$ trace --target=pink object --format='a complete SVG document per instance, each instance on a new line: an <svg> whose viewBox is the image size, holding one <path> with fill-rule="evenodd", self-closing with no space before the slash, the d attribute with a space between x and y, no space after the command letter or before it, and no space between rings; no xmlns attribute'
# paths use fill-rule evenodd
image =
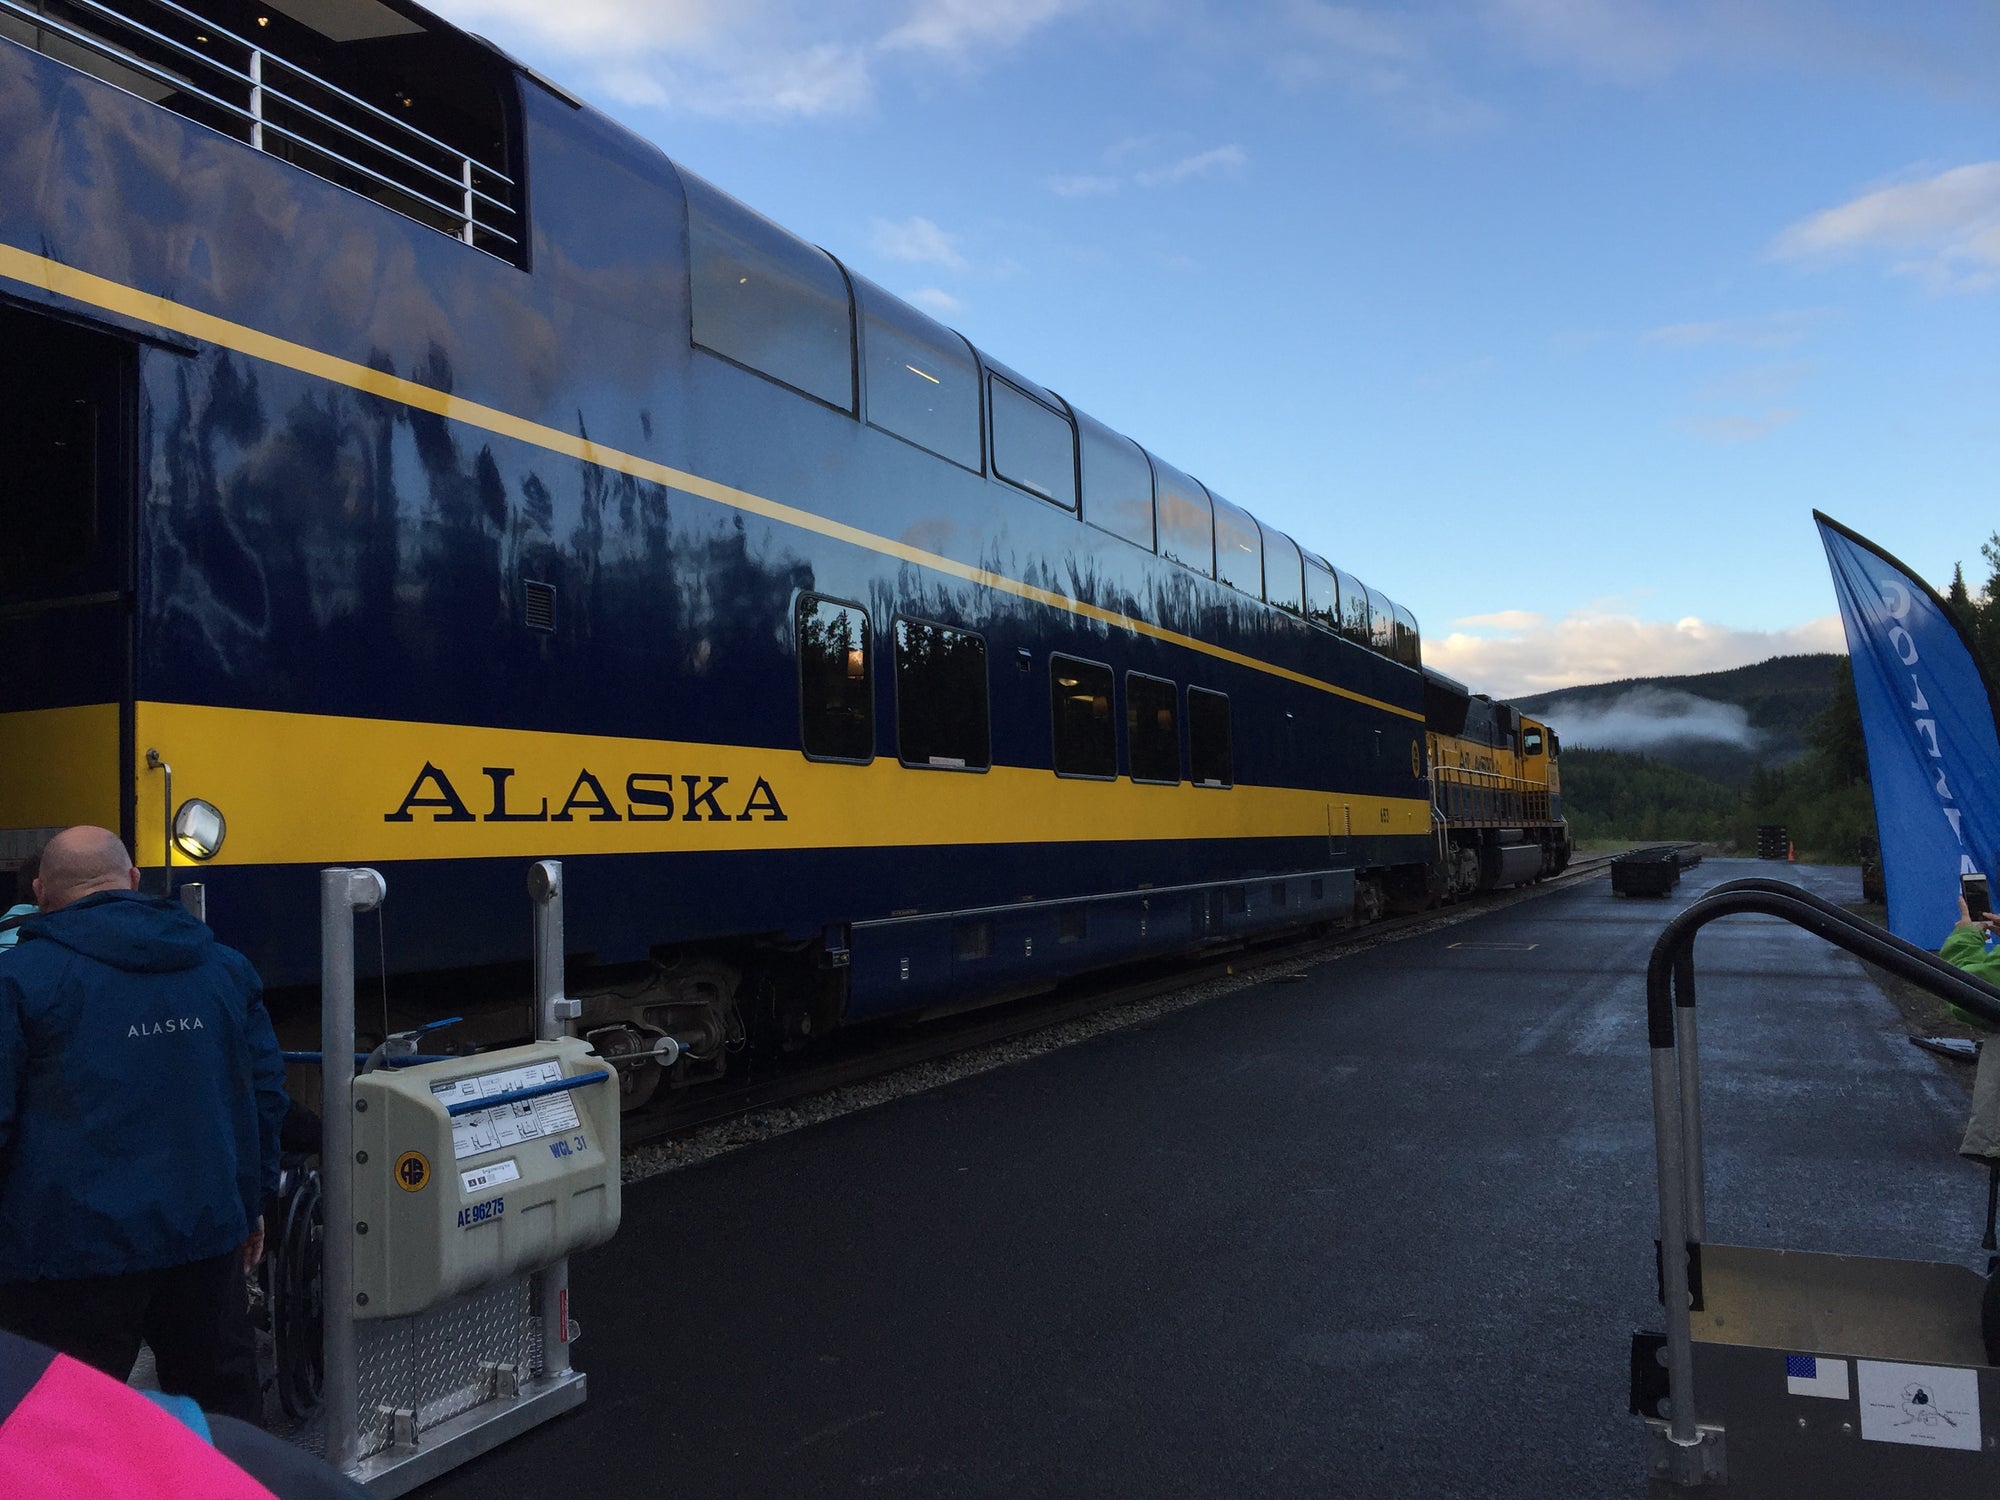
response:
<svg viewBox="0 0 2000 1500"><path fill-rule="evenodd" d="M12 1500L187 1500L277 1500L271 1493L175 1417L140 1394L68 1356L58 1355L29 1393L0 1424L0 1495Z"/></svg>

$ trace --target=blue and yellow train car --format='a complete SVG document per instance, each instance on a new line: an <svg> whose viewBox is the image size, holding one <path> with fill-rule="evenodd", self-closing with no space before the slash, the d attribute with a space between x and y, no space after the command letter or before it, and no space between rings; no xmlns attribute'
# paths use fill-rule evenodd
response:
<svg viewBox="0 0 2000 1500"><path fill-rule="evenodd" d="M471 37L403 0L204 0L199 12L148 0L0 0L0 525L0 870L72 821L120 829L159 889L199 877L214 927L280 988L317 979L316 871L361 862L386 873L385 966L400 976L467 975L523 955L522 862L565 860L573 982L608 1050L671 1031L691 1048L676 1082L717 1068L726 1044L1020 992L1096 965L1343 917L1425 884L1436 847L1417 624L1406 610Z"/></svg>
<svg viewBox="0 0 2000 1500"><path fill-rule="evenodd" d="M1545 724L1506 704L1475 693L1442 673L1426 667L1427 746L1439 849L1435 867L1442 894L1454 900L1478 891L1530 882L1560 872L1570 861L1572 845L1562 807L1559 736Z"/></svg>

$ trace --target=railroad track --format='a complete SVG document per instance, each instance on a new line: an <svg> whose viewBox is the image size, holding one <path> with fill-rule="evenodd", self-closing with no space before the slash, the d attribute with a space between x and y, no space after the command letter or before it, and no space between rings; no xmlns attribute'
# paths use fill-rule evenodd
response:
<svg viewBox="0 0 2000 1500"><path fill-rule="evenodd" d="M698 1097L665 1107L637 1110L622 1122L624 1148L628 1151L977 1048L1026 1036L1122 1007L1136 1005L1232 975L1241 967L1277 971L1406 938L1587 880L1608 868L1614 854L1580 858L1560 874L1530 886L1489 894L1443 908L1389 919L1334 933L1248 944L1187 961L1161 960L1144 966L1135 978L1134 967L1071 982L1049 993L923 1024L921 1034L887 1042L879 1032L837 1037L814 1061L706 1089Z"/></svg>

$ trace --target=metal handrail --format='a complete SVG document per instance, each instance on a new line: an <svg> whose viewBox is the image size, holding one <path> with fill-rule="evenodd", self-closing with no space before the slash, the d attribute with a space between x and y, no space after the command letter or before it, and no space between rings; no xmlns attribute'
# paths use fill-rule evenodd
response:
<svg viewBox="0 0 2000 1500"><path fill-rule="evenodd" d="M1448 804L1452 799L1445 796L1446 788L1464 788L1480 796L1522 798L1518 816L1524 820L1538 817L1545 822L1554 820L1547 783L1480 768L1443 765L1432 767L1431 777L1433 806ZM1488 809L1476 808L1462 814L1459 818L1505 825L1508 815Z"/></svg>
<svg viewBox="0 0 2000 1500"><path fill-rule="evenodd" d="M61 0L64 5L95 15L171 55L249 90L249 107L218 96L186 75L141 56L111 38L93 33L31 6L26 0L0 0L0 10L201 102L248 126L251 147L262 152L267 134L280 137L460 225L456 236L471 244L478 232L515 246L521 241L478 213L479 203L518 219L518 207L479 186L479 175L510 188L518 186L513 178L389 112L172 0L144 1L246 51L248 66L240 70L98 0ZM265 80L267 63L360 111L407 139L439 151L459 167L456 175L363 131ZM444 203L416 187L357 161L327 143L270 119L264 107L272 99L325 127L336 138L355 142L457 192L459 201Z"/></svg>
<svg viewBox="0 0 2000 1500"><path fill-rule="evenodd" d="M1724 916L1751 913L1780 917L2000 1028L2000 989L1792 884L1763 878L1747 878L1715 887L1666 924L1655 944L1647 968L1647 1009L1660 1215L1661 1283L1665 1307L1670 1408L1668 1436L1679 1448L1699 1445L1694 1396L1689 1264L1706 1232L1696 1039L1693 940L1702 927Z"/></svg>

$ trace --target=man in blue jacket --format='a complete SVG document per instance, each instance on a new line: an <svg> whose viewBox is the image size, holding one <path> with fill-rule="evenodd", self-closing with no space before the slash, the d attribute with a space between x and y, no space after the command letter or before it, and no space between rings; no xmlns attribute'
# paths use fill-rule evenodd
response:
<svg viewBox="0 0 2000 1500"><path fill-rule="evenodd" d="M121 1380L129 1375L142 1338L154 1349L162 1389L194 1398L203 1408L257 1422L262 1405L243 1273L262 1251L261 1204L278 1184L280 1124L286 1109L282 1062L254 968L175 902L139 895L137 874L119 838L103 829L75 826L46 845L34 891L41 912L21 925L19 943L0 966L0 1326L60 1350Z"/></svg>

